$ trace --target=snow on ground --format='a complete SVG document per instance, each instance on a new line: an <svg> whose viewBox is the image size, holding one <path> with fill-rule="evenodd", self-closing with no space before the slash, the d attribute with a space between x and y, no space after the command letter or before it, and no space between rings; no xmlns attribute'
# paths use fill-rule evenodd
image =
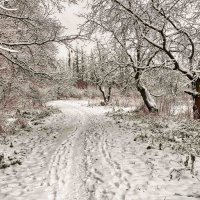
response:
<svg viewBox="0 0 200 200"><path fill-rule="evenodd" d="M135 120L135 123L127 125L122 120L118 124L118 118L115 120L105 115L106 112L111 112L113 108L102 107L98 106L88 106L88 101L55 101L47 104L58 108L63 112L49 117L43 124L36 127L32 133L16 138L16 143L23 143L18 141L23 139L25 146L29 145L31 150L24 160L21 165L17 165L4 169L0 169L0 199L9 200L16 200L20 199L33 200L136 200L191 200L200 199L200 165L199 158L196 157L195 165L193 175L183 162L185 157L173 150L168 149L164 150L159 150L155 148L149 148L149 143L136 139L138 133L143 132L143 126L147 132L149 127L140 120Z"/></svg>
<svg viewBox="0 0 200 200"><path fill-rule="evenodd" d="M189 106L187 105L182 104L184 105L175 105L170 109L170 113L174 115L180 115L187 112L191 112L192 114L192 108L191 104L192 106L192 102Z"/></svg>

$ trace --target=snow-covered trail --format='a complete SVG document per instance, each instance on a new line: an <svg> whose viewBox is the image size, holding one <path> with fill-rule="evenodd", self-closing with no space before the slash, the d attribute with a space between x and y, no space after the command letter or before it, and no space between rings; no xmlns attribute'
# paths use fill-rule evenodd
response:
<svg viewBox="0 0 200 200"><path fill-rule="evenodd" d="M200 183L197 178L189 179L189 172L180 178L178 172L170 176L169 172L173 169L182 169L178 161L182 159L180 155L170 152L165 152L153 149L147 150L146 145L135 142L134 128L129 131L118 126L113 120L104 115L105 108L96 108L87 107L84 102L56 101L49 104L59 108L64 114L64 124L58 123L53 131L58 131L64 127L56 144L49 140L35 148L25 162L20 166L0 172L0 199L7 200L16 200L20 199L33 200L147 200L191 200L200 199ZM48 123L54 123L53 120Z"/></svg>
<svg viewBox="0 0 200 200"><path fill-rule="evenodd" d="M77 104L63 102L63 104L59 104L59 109L61 109L64 114L69 117L69 111L76 117L74 126L73 131L69 134L67 138L60 146L54 154L53 154L48 172L47 186L52 187L51 194L48 195L49 199L55 200L64 199L88 199L88 196L85 182L86 176L86 154L85 143L87 139L87 134L89 127L90 129L91 121L96 124L95 114L92 114L90 110L84 109L79 106L75 105Z"/></svg>

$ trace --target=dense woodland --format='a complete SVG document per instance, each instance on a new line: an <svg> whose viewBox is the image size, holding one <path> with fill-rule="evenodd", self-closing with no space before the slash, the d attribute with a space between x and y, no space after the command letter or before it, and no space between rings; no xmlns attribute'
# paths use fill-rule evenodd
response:
<svg viewBox="0 0 200 200"><path fill-rule="evenodd" d="M2 0L0 6L1 35L0 40L1 84L0 88L1 94L0 100L1 108L13 108L31 106L40 106L48 100L75 97L78 90L88 90L84 93L90 93L90 89L99 91L88 97L101 95L103 101L102 106L112 102L112 97L117 91L121 98L126 98L128 94L141 99L146 110L152 113L163 111L159 103L165 99L165 104L170 104L170 100L180 105L186 104L193 107L193 115L195 119L200 119L200 99L199 94L200 90L199 69L199 15L200 5L199 1L172 0L164 1L156 0L142 1L128 0L124 1L112 0L102 0L88 1L85 5L89 12L79 16L85 19L84 23L80 25L80 31L77 35L71 36L65 34L65 29L55 17L55 13L62 12L63 6L63 1L56 0L42 1L12 1ZM60 60L57 55L59 44L64 44L68 50L65 60ZM70 43L75 40L82 40L84 45L75 46ZM84 44L88 40L92 45L89 50ZM80 3L70 1L69 3Z"/></svg>

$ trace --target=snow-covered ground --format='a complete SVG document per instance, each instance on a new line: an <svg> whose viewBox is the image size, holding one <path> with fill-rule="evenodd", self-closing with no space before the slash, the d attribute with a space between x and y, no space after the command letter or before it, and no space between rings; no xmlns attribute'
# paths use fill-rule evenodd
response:
<svg viewBox="0 0 200 200"><path fill-rule="evenodd" d="M119 123L104 114L113 110L113 108L102 107L98 106L90 107L87 101L55 101L47 104L59 108L63 114L57 114L48 118L44 124L40 125L31 133L16 138L16 144L11 150L17 149L17 143L30 146L31 150L21 165L17 165L4 169L0 169L0 199L7 200L95 200L187 200L200 199L200 164L198 156L196 158L193 175L183 164L185 157L177 152L170 150L160 150L153 148L148 148L149 144L135 139L139 131L142 131L141 124L138 120L138 128L136 123L132 126L126 127L125 124Z"/></svg>

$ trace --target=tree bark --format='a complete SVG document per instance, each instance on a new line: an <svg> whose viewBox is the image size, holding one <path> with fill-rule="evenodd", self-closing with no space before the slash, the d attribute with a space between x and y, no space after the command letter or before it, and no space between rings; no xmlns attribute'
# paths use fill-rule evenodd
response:
<svg viewBox="0 0 200 200"><path fill-rule="evenodd" d="M154 113L158 112L158 109L155 101L151 95L146 87L139 81L137 81L136 85L137 89L139 92L140 93L145 105L148 109L150 113Z"/></svg>
<svg viewBox="0 0 200 200"><path fill-rule="evenodd" d="M112 87L110 85L108 89L107 102L111 101L110 100L111 96L111 91Z"/></svg>
<svg viewBox="0 0 200 200"><path fill-rule="evenodd" d="M194 119L200 119L200 95L193 95L194 103L193 107L193 111ZM195 83L194 82L194 87L197 93L200 94L200 80L199 77Z"/></svg>
<svg viewBox="0 0 200 200"><path fill-rule="evenodd" d="M146 107L147 107L150 113L153 113L158 112L158 109L155 101L148 90L142 83L140 79L142 71L138 70L136 73L135 77L136 83L136 87L140 94Z"/></svg>
<svg viewBox="0 0 200 200"><path fill-rule="evenodd" d="M102 94L104 101L105 104L108 104L110 100L111 96L111 92L112 88L110 85L108 88L108 92L107 96L106 93L102 87L103 86L98 85L100 86L98 86L100 91Z"/></svg>

